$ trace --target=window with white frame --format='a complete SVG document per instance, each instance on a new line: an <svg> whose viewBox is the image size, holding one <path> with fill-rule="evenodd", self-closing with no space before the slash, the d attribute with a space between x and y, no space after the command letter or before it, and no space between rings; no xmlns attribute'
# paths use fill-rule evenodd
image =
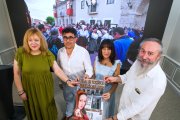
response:
<svg viewBox="0 0 180 120"><path fill-rule="evenodd" d="M84 9L85 3L85 1L83 0L81 0L81 9Z"/></svg>
<svg viewBox="0 0 180 120"><path fill-rule="evenodd" d="M71 24L73 24L73 19L71 17Z"/></svg>
<svg viewBox="0 0 180 120"><path fill-rule="evenodd" d="M107 4L114 4L114 0L107 0Z"/></svg>
<svg viewBox="0 0 180 120"><path fill-rule="evenodd" d="M90 20L90 25L94 25L95 24L95 20Z"/></svg>
<svg viewBox="0 0 180 120"><path fill-rule="evenodd" d="M96 5L90 5L90 12L96 12Z"/></svg>
<svg viewBox="0 0 180 120"><path fill-rule="evenodd" d="M68 23L68 19L66 19L66 25L70 24Z"/></svg>

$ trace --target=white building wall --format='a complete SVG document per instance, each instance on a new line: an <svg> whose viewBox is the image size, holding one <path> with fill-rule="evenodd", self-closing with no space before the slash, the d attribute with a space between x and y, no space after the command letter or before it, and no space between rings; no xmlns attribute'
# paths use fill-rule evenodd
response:
<svg viewBox="0 0 180 120"><path fill-rule="evenodd" d="M65 15L64 18L57 18L62 20L59 20L57 21L61 21L61 25L63 23L66 25L71 24L71 21L76 24L76 23L82 21L80 20L84 20L86 23L90 23L90 20L95 20L96 23L98 21L96 20L101 20L102 24L104 24L104 21L107 20L111 20L111 24L118 24L118 26L124 27L124 26L136 28L140 28L144 27L145 22L149 5L149 0L130 0L132 4L132 8L131 9L128 5L129 0L114 0L114 3L112 4L107 4L107 0L97 0L96 13L97 14L89 14L88 11L88 6L86 5L86 1L87 1L89 5L91 0L73 0L73 16L69 16ZM66 15L66 4L64 4L60 6L57 8L61 10L59 11L64 11ZM84 9L81 9L81 2L83 1L84 3Z"/></svg>
<svg viewBox="0 0 180 120"><path fill-rule="evenodd" d="M81 2L82 0L78 0L80 1L76 2L76 9L74 10L76 13L76 15L75 19L77 19L75 21L76 23L80 21L81 20L85 20L85 22L87 22L88 14L87 16L87 11L88 7L86 5L85 0L82 1L84 1L84 9L81 9Z"/></svg>
<svg viewBox="0 0 180 120"><path fill-rule="evenodd" d="M174 0L173 2L169 16L165 30L162 41L164 46L163 53L164 51L164 58L162 64L163 69L165 72L167 76L169 82L178 92L180 95L180 53L180 49L179 45L180 43L179 39L180 21L180 12L179 10L180 0Z"/></svg>
<svg viewBox="0 0 180 120"><path fill-rule="evenodd" d="M57 21L56 25L58 26L65 25L63 26L68 26L70 24L75 24L76 22L76 16L75 18L76 14L76 0L73 0L72 4L73 8L73 16L68 16L66 13L67 7L66 2L65 2L59 6L57 8L57 20L55 21Z"/></svg>
<svg viewBox="0 0 180 120"><path fill-rule="evenodd" d="M86 4L86 2L84 8L85 9L81 9L81 2L77 2L76 5L76 22L78 22L82 20L85 20L85 22L90 23L90 20L101 20L103 24L104 22L104 20L111 20L111 24L117 24L119 23L120 15L120 6L121 2L120 1L122 0L115 0L114 4L106 4L107 0L97 0L97 9L96 7L97 14L93 14L93 15L88 14L88 8Z"/></svg>
<svg viewBox="0 0 180 120"><path fill-rule="evenodd" d="M179 36L179 34L177 32L180 30L176 31L176 29L180 29L180 27L178 28L177 24L180 23L180 12L179 10L180 0L174 0L173 4L172 5L171 9L167 23L164 33L162 41L164 46L162 47L164 48L163 51L166 55L166 53L171 53L170 52L173 47L174 42L173 44L171 43L174 39L175 42L175 39L178 39L177 41L179 41L179 39L178 38L180 37L175 38L172 37ZM180 59L179 57L179 61L180 63ZM180 49L178 53L177 51L178 54L180 51ZM174 54L174 53L172 54L173 56ZM178 45L180 44L175 44ZM170 54L168 54L170 55L172 55Z"/></svg>
<svg viewBox="0 0 180 120"><path fill-rule="evenodd" d="M128 2L130 2L126 0L122 0L121 9L122 13L121 11L121 16L119 24L122 26L130 27L134 28L138 28L139 29L143 27L144 27L146 19L148 9L149 5L149 0L130 0L132 5L132 7L131 9L129 5L128 7Z"/></svg>
<svg viewBox="0 0 180 120"><path fill-rule="evenodd" d="M61 4L61 6L58 6L57 9L57 22L56 20L57 24L55 25L59 26L65 24L65 20L64 19L66 16L66 4Z"/></svg>

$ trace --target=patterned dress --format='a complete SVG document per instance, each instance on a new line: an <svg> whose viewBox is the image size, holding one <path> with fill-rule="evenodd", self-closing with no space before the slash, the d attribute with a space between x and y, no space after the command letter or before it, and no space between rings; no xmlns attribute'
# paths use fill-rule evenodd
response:
<svg viewBox="0 0 180 120"><path fill-rule="evenodd" d="M104 76L113 76L114 73L117 67L117 63L118 64L121 62L118 60L116 60L114 64L115 65L110 66L112 67L106 66L102 64L98 61L98 57L96 57L95 64L95 70L96 68L95 72L96 80L103 80L104 78ZM115 101L115 93L112 93L110 99L106 101L104 101L103 106L103 119L108 118L114 115ZM113 84L105 84L105 89L104 87L103 93L105 93L109 91L111 89L112 85Z"/></svg>
<svg viewBox="0 0 180 120"><path fill-rule="evenodd" d="M55 59L54 55L49 51L45 55L39 54L41 55L34 55L28 54L24 52L23 48L19 48L16 53L15 58L21 70L22 82L23 88L26 93L27 97L27 101L24 101L24 104L28 120L56 120L57 118L57 111L54 98L53 79L52 75L50 71L50 66L52 66Z"/></svg>

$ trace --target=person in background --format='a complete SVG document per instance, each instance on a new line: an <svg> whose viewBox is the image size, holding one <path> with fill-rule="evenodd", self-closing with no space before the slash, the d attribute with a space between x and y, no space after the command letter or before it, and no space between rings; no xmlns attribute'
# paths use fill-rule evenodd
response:
<svg viewBox="0 0 180 120"><path fill-rule="evenodd" d="M13 69L14 71L14 81L18 91L19 96L23 100L25 108L27 118L30 120L57 120L57 111L54 99L53 84L53 79L52 75L50 71L50 66L54 71L54 73L66 83L70 86L72 87L78 82L72 81L69 80L69 79L59 67L55 60L55 58L53 54L49 51L48 50L47 44L42 33L36 28L32 28L27 30L24 36L23 45L23 47L18 48L18 49L15 56Z"/></svg>
<svg viewBox="0 0 180 120"><path fill-rule="evenodd" d="M77 78L81 80L84 79L91 78L91 77L93 74L93 70L91 64L90 56L87 50L84 48L76 44L77 37L77 30L72 27L67 27L63 29L62 34L64 43L64 47L58 50L57 61L59 65L63 70L68 77L72 79L77 79ZM66 102L66 111L64 120L65 119L69 119L73 114L74 107L75 103L75 96L77 89L76 87L72 88L63 82L63 92L64 98Z"/></svg>
<svg viewBox="0 0 180 120"><path fill-rule="evenodd" d="M133 29L135 34L136 35L132 38L134 39L130 46L129 47L127 52L125 61L123 62L121 68L123 71L123 73L121 75L125 74L130 68L136 59L138 54L139 48L139 46L142 41L142 39L139 34L138 30Z"/></svg>
<svg viewBox="0 0 180 120"><path fill-rule="evenodd" d="M52 28L50 32L50 35L48 39L47 40L49 50L53 53L57 60L57 54L59 49L63 47L64 45L61 41L61 40L58 36L58 29L54 28Z"/></svg>
<svg viewBox="0 0 180 120"><path fill-rule="evenodd" d="M97 56L95 61L94 66L95 79L99 80L103 80L104 78L104 76L118 76L120 72L120 60L115 60L115 51L113 41L109 39L104 39L101 44L99 49L98 56ZM117 87L118 84L114 83L109 83L105 84L105 87L103 91L103 95L102 96L104 100L103 105L103 119L107 118L114 115L115 101L115 91Z"/></svg>
<svg viewBox="0 0 180 120"><path fill-rule="evenodd" d="M93 31L89 40L88 48L87 48L90 54L93 54L96 50L97 52L97 41L98 37L97 30L95 29L93 29Z"/></svg>
<svg viewBox="0 0 180 120"><path fill-rule="evenodd" d="M59 30L59 34L62 35L62 30L64 29L64 25L60 25L59 29L57 30Z"/></svg>
<svg viewBox="0 0 180 120"><path fill-rule="evenodd" d="M97 48L98 50L101 42L101 39L102 35L101 28L97 28L96 27L98 36L97 43Z"/></svg>
<svg viewBox="0 0 180 120"><path fill-rule="evenodd" d="M38 27L38 28L43 34L46 40L49 38L49 35L46 31L46 29L44 25L43 24L39 24Z"/></svg>
<svg viewBox="0 0 180 120"><path fill-rule="evenodd" d="M71 118L74 120L89 120L87 115L86 114L85 107L87 99L87 97L86 92L82 91L83 90L78 90L76 94L76 106L74 112L74 116Z"/></svg>
<svg viewBox="0 0 180 120"><path fill-rule="evenodd" d="M88 41L89 37L89 33L87 29L87 26L83 25L82 25L80 30L79 31L79 37L77 43L79 45L87 49Z"/></svg>
<svg viewBox="0 0 180 120"><path fill-rule="evenodd" d="M123 63L121 67L122 70L123 68L124 74L128 71L135 61L137 57L139 50L139 46L142 41L140 37L139 39L135 39L131 44L129 47L129 48L126 55L126 59ZM123 75L122 73L121 75Z"/></svg>
<svg viewBox="0 0 180 120"><path fill-rule="evenodd" d="M111 39L112 41L113 38L108 32L107 30L103 29L102 32L103 35L101 39L101 43L104 39Z"/></svg>
<svg viewBox="0 0 180 120"><path fill-rule="evenodd" d="M167 82L166 76L164 72L160 66L159 61L161 57L163 48L162 47L162 42L155 38L148 38L141 42L139 51L137 59L130 69L126 74L118 76L119 77L110 77L106 76L104 80L108 83L118 83L125 84L123 88L122 94L120 100L119 108L117 114L107 119L108 120L126 120L130 119L135 120L149 120L152 113L159 100L163 94L164 94Z"/></svg>
<svg viewBox="0 0 180 120"><path fill-rule="evenodd" d="M134 40L130 39L127 35L125 35L124 29L120 27L118 27L114 29L114 34L113 32L114 36L114 40L115 39L114 43L116 54L116 58L120 60L122 63L123 65L123 62L127 59L126 56L127 52L129 48L129 47L133 41ZM120 72L122 74L124 74L126 71L127 70L121 69Z"/></svg>
<svg viewBox="0 0 180 120"><path fill-rule="evenodd" d="M64 30L64 25L60 25L59 29L58 27L59 34L58 38L62 41L60 42L63 43L62 32L63 28Z"/></svg>

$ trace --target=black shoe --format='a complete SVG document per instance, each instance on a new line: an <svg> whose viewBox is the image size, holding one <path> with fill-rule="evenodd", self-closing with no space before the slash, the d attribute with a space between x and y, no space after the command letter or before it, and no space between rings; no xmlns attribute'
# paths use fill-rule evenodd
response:
<svg viewBox="0 0 180 120"><path fill-rule="evenodd" d="M66 116L65 116L60 120L66 120Z"/></svg>
<svg viewBox="0 0 180 120"><path fill-rule="evenodd" d="M71 120L71 118L72 116L67 117L65 116L61 119L64 120Z"/></svg>

